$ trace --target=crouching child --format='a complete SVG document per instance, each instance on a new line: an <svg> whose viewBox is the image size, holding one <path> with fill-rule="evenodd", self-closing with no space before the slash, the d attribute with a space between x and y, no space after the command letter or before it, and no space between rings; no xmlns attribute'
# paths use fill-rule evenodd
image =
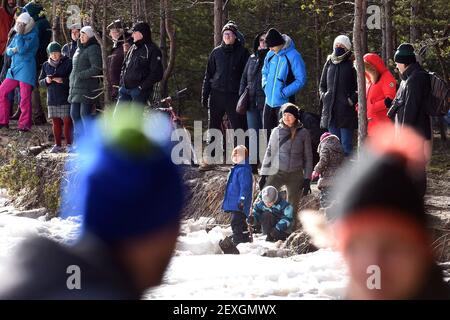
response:
<svg viewBox="0 0 450 320"><path fill-rule="evenodd" d="M261 191L256 200L253 207L252 213L248 219L250 225L261 224L261 229L263 234L267 235L266 241L274 242L280 240L284 241L292 233L293 221L293 206L285 200L278 194L278 190L272 186L267 186Z"/></svg>
<svg viewBox="0 0 450 320"><path fill-rule="evenodd" d="M248 160L248 151L245 146L240 145L233 149L231 158L234 165L229 174L222 207L225 212L231 213L231 217L232 239L228 238L222 240L219 244L224 253L239 253L236 246L240 243L250 242L250 237L246 220L249 215L252 201L252 183L253 185L252 169Z"/></svg>

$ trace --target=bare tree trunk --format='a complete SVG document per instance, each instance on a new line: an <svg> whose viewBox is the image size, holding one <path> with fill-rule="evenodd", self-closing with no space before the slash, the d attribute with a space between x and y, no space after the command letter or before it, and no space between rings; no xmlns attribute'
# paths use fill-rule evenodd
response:
<svg viewBox="0 0 450 320"><path fill-rule="evenodd" d="M315 36L316 59L316 88L319 88L320 82L320 78L322 66L323 65L321 60L322 54L322 52L320 44L321 35L320 34L320 25L319 14L316 13L314 16ZM316 90L316 95L315 99L318 113L321 114L321 111L319 95L319 90Z"/></svg>
<svg viewBox="0 0 450 320"><path fill-rule="evenodd" d="M165 6L166 16L165 23L166 33L169 40L169 46L170 50L169 55L169 59L167 63L161 84L162 91L163 97L168 96L168 81L171 74L174 68L175 63L176 51L175 34L175 30L173 27L173 23L171 17L171 5L170 0L164 0Z"/></svg>
<svg viewBox="0 0 450 320"><path fill-rule="evenodd" d="M418 13L419 7L418 0L411 0L410 17L410 41L411 43L415 43L419 38L419 31L417 25Z"/></svg>
<svg viewBox="0 0 450 320"><path fill-rule="evenodd" d="M381 55L382 58L386 63L387 59L387 50L386 46L387 40L386 29L387 23L386 8L386 4L387 0L382 0L381 11L381 31L382 35L381 40Z"/></svg>
<svg viewBox="0 0 450 320"><path fill-rule="evenodd" d="M223 0L222 15L222 26L226 24L226 23L229 19L229 8L230 0Z"/></svg>
<svg viewBox="0 0 450 320"><path fill-rule="evenodd" d="M57 14L57 10L59 6L59 2L58 0L54 0L53 2L52 0L52 41L57 41L57 37L59 26L58 21L59 23L59 18Z"/></svg>
<svg viewBox="0 0 450 320"><path fill-rule="evenodd" d="M214 46L216 46L220 44L222 40L221 29L222 31L222 24L223 4L223 0L214 0Z"/></svg>
<svg viewBox="0 0 450 320"><path fill-rule="evenodd" d="M385 39L385 47L386 57L385 62L387 63L391 60L393 59L393 53L394 49L393 40L393 24L392 9L393 1L395 0L384 0L385 4L385 30L386 34Z"/></svg>
<svg viewBox="0 0 450 320"><path fill-rule="evenodd" d="M168 17L167 16L167 9L166 5L165 0L160 0L160 47L162 54L162 63L164 70L166 70L168 65L168 51L166 37L167 39L166 21ZM162 81L161 84L160 88L161 94L162 97L166 97L168 92L167 82Z"/></svg>
<svg viewBox="0 0 450 320"><path fill-rule="evenodd" d="M362 54L365 54L367 51L368 53L368 45L367 28L367 24L366 26L367 20L367 0L365 0L366 4L362 13L361 22L361 46Z"/></svg>
<svg viewBox="0 0 450 320"><path fill-rule="evenodd" d="M354 23L353 32L354 52L356 60L357 77L358 85L358 148L361 147L367 134L367 112L366 95L365 70L363 58L362 35L364 25L363 21L367 7L367 0L355 0L355 4Z"/></svg>

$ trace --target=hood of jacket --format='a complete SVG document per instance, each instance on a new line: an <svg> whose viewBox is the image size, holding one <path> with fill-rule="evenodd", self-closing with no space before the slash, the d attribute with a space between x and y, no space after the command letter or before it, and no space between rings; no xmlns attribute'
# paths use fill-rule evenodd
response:
<svg viewBox="0 0 450 320"><path fill-rule="evenodd" d="M295 46L294 42L288 35L284 34L283 33L283 38L285 41L285 43L283 47L277 54L277 55L284 55L288 53L289 51L294 50L295 50ZM277 53L273 52L275 51L269 51L269 53L267 55L269 58Z"/></svg>
<svg viewBox="0 0 450 320"><path fill-rule="evenodd" d="M364 56L364 60L367 64L368 63L374 67L380 75L384 73L387 69L382 59L379 55L373 53L369 53L365 55Z"/></svg>
<svg viewBox="0 0 450 320"><path fill-rule="evenodd" d="M264 36L265 32L262 32L258 33L254 39L253 44L253 52L257 57L258 53L259 43L259 39L263 34Z"/></svg>
<svg viewBox="0 0 450 320"><path fill-rule="evenodd" d="M339 138L335 135L329 135L320 142L318 148L318 153L320 149L320 148L325 146L331 150L335 152L342 153L342 149L341 144Z"/></svg>

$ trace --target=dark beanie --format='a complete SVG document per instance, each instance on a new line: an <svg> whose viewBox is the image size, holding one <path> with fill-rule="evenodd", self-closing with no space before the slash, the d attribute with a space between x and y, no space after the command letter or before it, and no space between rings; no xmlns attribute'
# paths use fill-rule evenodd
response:
<svg viewBox="0 0 450 320"><path fill-rule="evenodd" d="M238 28L235 22L233 21L229 21L223 26L222 31L222 36L224 32L228 30L233 32L237 38L238 34Z"/></svg>
<svg viewBox="0 0 450 320"><path fill-rule="evenodd" d="M143 39L145 42L150 41L151 41L151 30L149 24L148 24L144 22L139 22L135 24L134 24L131 30L131 32L139 32L143 35Z"/></svg>
<svg viewBox="0 0 450 320"><path fill-rule="evenodd" d="M62 47L61 46L58 42L51 42L47 47L47 53L60 52L61 52Z"/></svg>
<svg viewBox="0 0 450 320"><path fill-rule="evenodd" d="M266 39L265 39L267 47L275 47L281 45L283 45L285 42L282 35L279 31L274 28L270 28L266 35Z"/></svg>
<svg viewBox="0 0 450 320"><path fill-rule="evenodd" d="M299 108L293 104L291 103L287 103L282 109L282 113L289 113L293 115L298 121L299 118Z"/></svg>
<svg viewBox="0 0 450 320"><path fill-rule="evenodd" d="M394 60L395 62L404 64L408 65L416 62L416 56L415 58L414 48L411 44L407 43L403 43L398 47L396 53L395 51Z"/></svg>
<svg viewBox="0 0 450 320"><path fill-rule="evenodd" d="M424 201L419 192L417 182L407 170L406 165L406 161L401 155L387 154L380 156L365 152L361 155L362 157L357 163L343 171L338 179L339 183L335 187L335 198L337 200L327 213L330 213L332 218L339 220L362 213L368 209L385 209L412 218L421 225L426 226L426 219L424 205Z"/></svg>
<svg viewBox="0 0 450 320"><path fill-rule="evenodd" d="M113 118L111 113L107 114L108 131L104 132L102 118L87 124L86 133L79 139L77 159L72 163L73 177L69 176L69 182L64 193L65 197L62 217L81 214L83 219L80 237L86 234L94 235L108 245L115 246L125 241L153 234L164 228L177 225L180 220L184 199L184 187L179 169L172 161L170 155L163 146L147 137L144 127L145 123L133 108L138 109L142 118L142 109L130 105L125 108L132 116L122 111L118 119ZM162 123L156 130L164 130ZM142 129L138 121L143 121Z"/></svg>

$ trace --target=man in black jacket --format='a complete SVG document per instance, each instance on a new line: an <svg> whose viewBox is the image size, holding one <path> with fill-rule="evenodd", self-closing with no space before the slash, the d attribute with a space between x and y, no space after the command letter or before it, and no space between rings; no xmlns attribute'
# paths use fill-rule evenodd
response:
<svg viewBox="0 0 450 320"><path fill-rule="evenodd" d="M430 116L426 114L425 109L430 92L431 86L429 74L424 70L416 60L413 46L407 42L399 46L394 57L402 81L396 95L393 106L388 114L394 121L395 117L400 126L407 125L413 128L427 140L431 140L431 123Z"/></svg>
<svg viewBox="0 0 450 320"><path fill-rule="evenodd" d="M71 59L72 59L78 46L78 41L80 37L81 24L74 24L70 27L71 35L71 42L65 44L62 49L62 54L67 57Z"/></svg>
<svg viewBox="0 0 450 320"><path fill-rule="evenodd" d="M126 101L133 101L145 105L147 101L152 94L154 85L162 79L163 75L163 68L161 58L161 50L152 42L150 26L146 23L142 22L138 22L133 26L132 31L133 44L126 55L122 67L120 81L119 96L117 106Z"/></svg>
<svg viewBox="0 0 450 320"><path fill-rule="evenodd" d="M236 24L229 22L223 27L222 31L223 41L218 47L214 48L209 57L203 82L202 95L202 105L209 110L209 129L221 129L222 118L226 113L234 130L239 129L246 130L247 126L246 117L236 113L236 105L239 98L239 90L241 77L249 56L249 52L238 39L239 32ZM206 162L201 168L207 168Z"/></svg>

